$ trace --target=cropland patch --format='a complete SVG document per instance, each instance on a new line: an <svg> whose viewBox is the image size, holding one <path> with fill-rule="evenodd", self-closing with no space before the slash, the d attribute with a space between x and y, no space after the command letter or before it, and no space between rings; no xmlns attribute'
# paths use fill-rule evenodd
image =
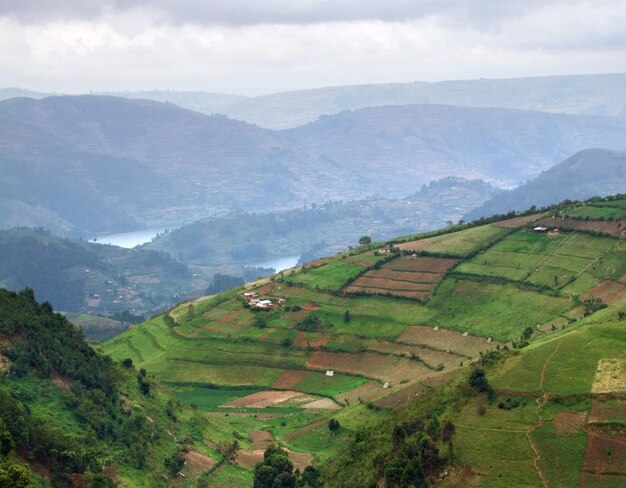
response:
<svg viewBox="0 0 626 488"><path fill-rule="evenodd" d="M588 421L589 424L619 424L626 425L626 400L612 399L601 400L593 399Z"/></svg>
<svg viewBox="0 0 626 488"><path fill-rule="evenodd" d="M592 288L585 294L581 297L584 299L595 298L601 299L606 304L610 305L618 302L626 298L626 284L619 282L609 280L598 284Z"/></svg>
<svg viewBox="0 0 626 488"><path fill-rule="evenodd" d="M224 405L224 407L239 408L263 408L281 403L302 395L302 393L293 391L260 391L242 398L239 398Z"/></svg>
<svg viewBox="0 0 626 488"><path fill-rule="evenodd" d="M614 236L619 236L626 231L626 219L622 219L613 221L585 220L579 220L570 218L548 217L538 222L538 225L567 230L577 230L590 231L608 234Z"/></svg>
<svg viewBox="0 0 626 488"><path fill-rule="evenodd" d="M466 358L457 354L435 349L431 347L398 342L394 342L379 340L375 340L370 343L369 350L403 356L422 361L433 369L442 365L447 371L459 367L461 362L463 362Z"/></svg>
<svg viewBox="0 0 626 488"><path fill-rule="evenodd" d="M592 387L592 393L609 393L626 392L626 359L603 359L599 361Z"/></svg>
<svg viewBox="0 0 626 488"><path fill-rule="evenodd" d="M598 475L611 475L622 483L626 482L626 443L623 436L620 432L607 429L602 429L594 428L588 430L583 469L586 473L590 473ZM618 484L614 486L625 486Z"/></svg>
<svg viewBox="0 0 626 488"><path fill-rule="evenodd" d="M352 374L360 375L386 382L397 383L406 380L413 382L438 374L417 361L369 352L356 354L316 351L311 354L306 366L312 369L325 370L330 369Z"/></svg>
<svg viewBox="0 0 626 488"><path fill-rule="evenodd" d="M273 388L280 389L288 389L292 388L306 376L308 372L301 370L285 370L272 386Z"/></svg>
<svg viewBox="0 0 626 488"><path fill-rule="evenodd" d="M235 459L235 463L247 470L253 470L256 465L264 461L264 449L252 449L250 450L238 450ZM285 449L291 462L293 463L295 469L298 469L302 472L308 466L312 464L313 460L313 455L306 453L298 453Z"/></svg>
<svg viewBox="0 0 626 488"><path fill-rule="evenodd" d="M414 298L422 300L427 299L431 292L443 278L446 271L459 261L452 259L442 259L431 257L402 256L382 265L379 269L369 270L350 284L344 291L349 293L362 292Z"/></svg>
<svg viewBox="0 0 626 488"><path fill-rule="evenodd" d="M397 341L401 343L411 344L468 357L478 357L480 352L484 352L495 348L499 343L494 341L489 342L484 338L445 329L426 326L408 326Z"/></svg>
<svg viewBox="0 0 626 488"><path fill-rule="evenodd" d="M538 220L543 217L543 214L535 214L531 215L527 215L501 221L491 224L496 227L509 228L515 228L524 226L529 223L534 222Z"/></svg>
<svg viewBox="0 0 626 488"><path fill-rule="evenodd" d="M447 254L453 256L464 257L487 246L494 241L507 234L510 229L489 225L472 228L428 238L405 242L395 245L399 250L431 253L436 254Z"/></svg>
<svg viewBox="0 0 626 488"><path fill-rule="evenodd" d="M567 435L575 432L583 428L586 424L587 414L586 412L559 412L554 420L554 424L557 434L562 435Z"/></svg>

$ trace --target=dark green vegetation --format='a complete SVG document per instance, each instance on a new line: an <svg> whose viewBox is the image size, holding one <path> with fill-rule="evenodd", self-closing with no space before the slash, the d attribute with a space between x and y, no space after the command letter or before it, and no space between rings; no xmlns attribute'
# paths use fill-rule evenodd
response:
<svg viewBox="0 0 626 488"><path fill-rule="evenodd" d="M377 194L386 197L402 197L414 193L417 186L454 175L511 185L532 177L575 152L590 147L625 147L626 121L619 117L552 114L496 108L467 108L431 104L375 107L336 114L296 129L273 131L219 116L209 116L164 103L99 96L78 96L41 99L15 98L0 102L0 210L2 227L41 226L62 234L92 237L93 233L132 230L143 227L167 227L230 211L261 212L298 208L306 204L361 199Z"/></svg>
<svg viewBox="0 0 626 488"><path fill-rule="evenodd" d="M51 302L55 308L70 312L86 311L93 314L112 315L130 310L135 314L146 314L162 310L180 300L181 295L205 289L209 281L205 271L188 267L174 260L166 253L148 250L124 249L115 246L92 244L86 242L55 237L44 231L23 228L0 232L0 285L15 290L28 286L34 289L38 300Z"/></svg>
<svg viewBox="0 0 626 488"><path fill-rule="evenodd" d="M103 349L115 359L128 358L172 387L181 400L196 404L203 414L226 422L237 432L241 443L233 462L251 473L268 443L280 444L300 471L311 461L320 467L326 486L371 486L385 478L387 486L429 486L442 475L449 486L536 486L561 476L569 487L584 479L606 477L620 457L620 430L612 427L626 392L623 382L626 308L626 251L620 229L610 235L584 229L541 232L533 230L539 223L589 207L625 209L624 198L610 198L576 205L568 203L541 213L455 226L426 234L409 236L386 243L368 243L330 258L318 260L237 289L183 304L107 342ZM399 295L396 283L433 284L427 296L410 297ZM270 299L274 306L269 310L258 310L255 299ZM358 293L352 288L365 276L369 280Z"/></svg>
<svg viewBox="0 0 626 488"><path fill-rule="evenodd" d="M574 155L546 171L524 185L496 196L480 207L469 212L465 218L472 219L513 210L518 211L531 207L554 204L563 200L584 200L596 196L610 195L623 192L626 187L626 152L603 149L588 149ZM590 212L587 208L578 208L573 216L577 218L617 218L624 215L614 211L606 210ZM615 146L602 146L623 148L623 144Z"/></svg>
<svg viewBox="0 0 626 488"><path fill-rule="evenodd" d="M457 222L466 212L498 193L496 189L479 180L467 180L452 177L429 183L417 192L403 199L374 198L349 202L328 203L278 214L230 214L197 221L165 234L143 247L165 251L185 262L199 262L212 264L257 262L269 259L301 254L305 261L333 254L357 243L359 237L368 232L375 226L374 239L379 241L410 233L443 227L449 221Z"/></svg>
<svg viewBox="0 0 626 488"><path fill-rule="evenodd" d="M209 422L170 398L153 378L143 370L137 371L129 360L120 366L87 345L82 334L46 302L38 305L30 288L16 294L0 288L0 485L8 487L55 486L110 486L149 487L168 486L171 475L184 468L175 460L195 454L217 461L223 458L218 452L219 442L232 442L229 432L217 422ZM209 431L211 440L203 443Z"/></svg>

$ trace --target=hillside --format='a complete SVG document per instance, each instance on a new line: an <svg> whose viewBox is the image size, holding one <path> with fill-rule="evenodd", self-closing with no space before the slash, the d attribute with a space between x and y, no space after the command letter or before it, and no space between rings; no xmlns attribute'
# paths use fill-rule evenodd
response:
<svg viewBox="0 0 626 488"><path fill-rule="evenodd" d="M313 121L321 116L368 107L395 105L426 104L441 104L471 107L495 107L560 113L606 115L623 115L626 108L626 74L615 74L558 76L506 79L455 80L430 83L422 82L343 86L285 92L244 99L224 107L224 113L233 118L246 121L264 127L280 129L299 126Z"/></svg>
<svg viewBox="0 0 626 488"><path fill-rule="evenodd" d="M210 281L207 273L199 269L192 271L186 266L172 259L166 254L155 251L128 249L56 237L42 230L22 228L0 232L0 286L17 291L27 286L34 289L38 300L51 302L54 307L67 312L85 311L94 314L110 315L128 310L140 315L153 313L164 309L180 300L179 295L205 289Z"/></svg>
<svg viewBox="0 0 626 488"><path fill-rule="evenodd" d="M512 210L519 211L534 206L543 206L553 204L566 199L573 200L583 200L596 196L604 196L622 192L626 187L626 152L603 149L588 149L580 152L544 172L522 186L496 196L481 206L468 213L466 217L471 220L496 213L505 213Z"/></svg>
<svg viewBox="0 0 626 488"><path fill-rule="evenodd" d="M336 253L356 244L362 235L369 235L376 240L385 240L401 234L430 230L444 226L450 221L455 223L469 210L477 206L500 191L478 179L472 181L451 177L427 184L419 191L403 199L373 198L348 202L332 202L282 213L268 214L232 214L206 219L189 224L164 234L142 248L166 251L180 261L210 264L235 263L256 263L288 256L307 256L308 260Z"/></svg>
<svg viewBox="0 0 626 488"><path fill-rule="evenodd" d="M89 237L98 234L149 228L170 227L230 211L261 212L292 209L307 204L359 199L374 195L403 198L429 182L451 176L482 180L508 185L529 179L576 151L589 147L626 148L626 119L540 113L500 109L478 109L433 105L371 108L332 116L300 128L280 133L218 116L209 116L164 103L99 96L51 97L40 100L16 98L0 102L0 227L41 226L60 234Z"/></svg>
<svg viewBox="0 0 626 488"><path fill-rule="evenodd" d="M74 487L78 486L107 487L195 487L198 479L206 469L224 462L222 443L230 445L235 441L230 430L221 422L204 417L172 399L153 377L135 369L128 360L122 367L85 344L82 334L46 303L38 304L29 288L16 293L0 290L0 485L8 487Z"/></svg>
<svg viewBox="0 0 626 488"><path fill-rule="evenodd" d="M401 196L411 192L409 185L452 175L468 178L478 178L506 186L516 185L533 177L577 151L591 147L605 147L620 149L626 147L624 135L625 119L606 117L596 117L486 108L470 108L436 105L411 105L368 108L324 117L313 123L285 132L302 144L311 148L312 155L335 161L340 168L356 168L377 184L381 193Z"/></svg>
<svg viewBox="0 0 626 488"><path fill-rule="evenodd" d="M563 476L572 487L583 477L586 486L618 486L623 480L623 421L614 421L623 411L623 367L626 338L621 322L626 312L626 251L623 240L626 200L618 196L606 202L621 213L614 222L561 216L578 208L567 205L540 213L503 217L394 240L385 244L370 244L281 273L238 289L183 304L107 342L103 350L117 360L127 356L170 386L181 400L194 403L210 417L223 419L239 430L246 430L249 446L238 451L234 463L248 469L262 459L262 449L274 440L290 450L292 459L321 466L326 486L369 486L387 479L387 486L428 486L443 476L442 486L541 486L543 480ZM339 421L337 432L328 429L329 418ZM594 483L611 475L606 485ZM443 429L449 419L456 427ZM447 439L453 438L453 452Z"/></svg>

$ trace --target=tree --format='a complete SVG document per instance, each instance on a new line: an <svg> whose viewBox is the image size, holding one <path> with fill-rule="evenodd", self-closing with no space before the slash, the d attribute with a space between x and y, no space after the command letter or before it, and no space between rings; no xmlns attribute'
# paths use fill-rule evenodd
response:
<svg viewBox="0 0 626 488"><path fill-rule="evenodd" d="M296 477L293 472L293 465L284 450L275 446L269 446L264 454L264 461L255 467L253 488L295 488L296 482Z"/></svg>
<svg viewBox="0 0 626 488"><path fill-rule="evenodd" d="M486 377L484 370L480 368L475 368L470 375L469 380L469 385L480 393L487 393L488 398L491 400L494 396L494 392Z"/></svg>
<svg viewBox="0 0 626 488"><path fill-rule="evenodd" d="M15 488L34 488L35 486L32 479L30 470L26 466L12 462L5 462L0 464L0 487Z"/></svg>
<svg viewBox="0 0 626 488"><path fill-rule="evenodd" d="M523 340L521 341L530 339L534 331L533 331L532 327L526 327L523 332L521 338Z"/></svg>
<svg viewBox="0 0 626 488"><path fill-rule="evenodd" d="M452 439L456 432L455 424L448 420L443 423L441 437L442 441L448 443L448 456L449 460L447 461L450 463L452 458L453 452L453 446Z"/></svg>
<svg viewBox="0 0 626 488"><path fill-rule="evenodd" d="M344 318L343 319L345 323L346 323L350 322L351 318L351 314L350 314L349 310L345 310L344 314Z"/></svg>
<svg viewBox="0 0 626 488"><path fill-rule="evenodd" d="M125 368L129 369L132 367L133 363L132 359L130 358L126 358L122 360L122 364Z"/></svg>
<svg viewBox="0 0 626 488"><path fill-rule="evenodd" d="M369 244L373 241L372 240L370 236L364 235L365 236L361 236L358 241L360 245L364 245Z"/></svg>
<svg viewBox="0 0 626 488"><path fill-rule="evenodd" d="M263 328L267 327L267 321L265 317L261 315L256 315L254 319L254 326L259 328Z"/></svg>
<svg viewBox="0 0 626 488"><path fill-rule="evenodd" d="M334 436L336 432L340 429L340 425L339 421L333 418L331 418L328 423L328 427L333 436Z"/></svg>

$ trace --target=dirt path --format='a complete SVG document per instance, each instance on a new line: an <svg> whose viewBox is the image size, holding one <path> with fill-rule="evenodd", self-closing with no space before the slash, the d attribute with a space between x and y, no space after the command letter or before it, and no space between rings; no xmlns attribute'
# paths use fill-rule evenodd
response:
<svg viewBox="0 0 626 488"><path fill-rule="evenodd" d="M561 343L559 342L552 353L545 361L541 371L539 384L540 396L535 399L537 406L536 411L538 416L538 420L531 428L526 431L526 436L529 442L531 448L534 454L534 466L545 488L549 488L549 484L540 467L541 455L531 436L532 432L539 428L543 425L541 410L549 399L549 394L544 389L545 375L548 365L560 348Z"/></svg>

